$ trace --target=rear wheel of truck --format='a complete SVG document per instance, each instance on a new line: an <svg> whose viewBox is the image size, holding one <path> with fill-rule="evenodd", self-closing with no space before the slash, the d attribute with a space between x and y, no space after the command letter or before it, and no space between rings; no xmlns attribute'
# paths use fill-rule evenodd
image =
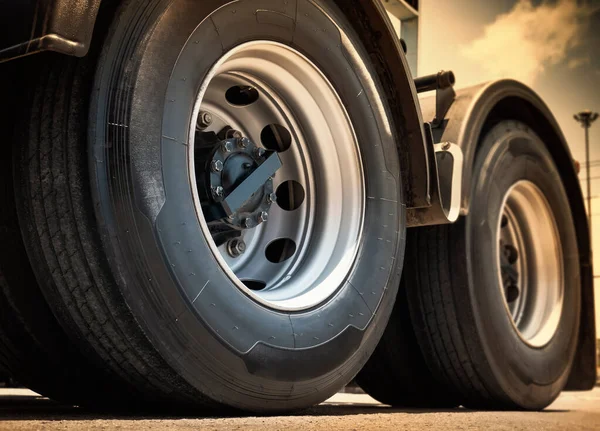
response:
<svg viewBox="0 0 600 431"><path fill-rule="evenodd" d="M456 403L475 408L508 409L541 409L549 405L565 386L572 365L578 338L580 306L580 284L579 263L574 224L565 190L554 162L539 137L524 124L506 120L492 128L481 143L474 168L469 214L454 225L420 228L408 231L406 285L413 325L424 356L441 393L453 394Z"/></svg>
<svg viewBox="0 0 600 431"><path fill-rule="evenodd" d="M114 391L129 391L141 399L163 404L205 407L224 405L248 411L271 412L304 408L326 399L354 377L374 350L390 315L398 287L404 241L405 218L398 157L383 90L374 78L369 56L333 1L238 1L131 1L121 4L99 52L83 60L49 56L40 73L16 163L19 218L29 256L39 284L57 320L90 361L90 373L97 367L116 377Z"/></svg>
<svg viewBox="0 0 600 431"><path fill-rule="evenodd" d="M453 408L459 406L455 394L441 387L439 383L432 374L421 351L412 323L408 303L406 282L411 279L405 275L411 271L409 266L405 267L396 302L391 317L382 337L373 354L357 376L356 381L367 394L382 403L397 407L420 408ZM407 251L410 252L410 242L407 241Z"/></svg>

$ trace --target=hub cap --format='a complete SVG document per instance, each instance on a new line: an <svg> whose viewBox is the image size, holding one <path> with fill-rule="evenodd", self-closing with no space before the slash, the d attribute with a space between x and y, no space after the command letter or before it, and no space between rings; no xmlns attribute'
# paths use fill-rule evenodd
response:
<svg viewBox="0 0 600 431"><path fill-rule="evenodd" d="M345 281L355 261L362 232L365 206L364 176L357 140L344 106L331 84L310 60L286 45L265 41L244 44L227 53L213 69L201 87L193 117L190 151L190 170L199 220L217 261L239 288L259 302L276 309L299 310L316 306L332 296Z"/></svg>
<svg viewBox="0 0 600 431"><path fill-rule="evenodd" d="M542 347L552 339L558 327L562 310L564 291L562 248L555 220L548 202L539 188L530 181L519 181L506 193L498 228L499 247L498 254L498 273L501 281L502 293L507 310L516 329L523 340L534 347Z"/></svg>

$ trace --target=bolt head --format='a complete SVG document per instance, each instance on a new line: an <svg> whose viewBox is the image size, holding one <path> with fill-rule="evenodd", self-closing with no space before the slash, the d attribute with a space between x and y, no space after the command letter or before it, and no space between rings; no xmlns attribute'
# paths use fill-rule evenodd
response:
<svg viewBox="0 0 600 431"><path fill-rule="evenodd" d="M211 164L211 168L212 172L217 173L221 172L223 169L223 162L220 160L213 160Z"/></svg>
<svg viewBox="0 0 600 431"><path fill-rule="evenodd" d="M244 241L240 240L238 240L236 246L237 250L241 253L244 253L246 249L246 245Z"/></svg>
<svg viewBox="0 0 600 431"><path fill-rule="evenodd" d="M213 188L213 192L214 196L218 198L222 198L224 195L224 190L222 186L218 186Z"/></svg>
<svg viewBox="0 0 600 431"><path fill-rule="evenodd" d="M258 222L261 223L267 222L268 220L269 215L268 214L266 211L264 211L260 213L258 217Z"/></svg>
<svg viewBox="0 0 600 431"><path fill-rule="evenodd" d="M241 239L233 239L229 241L227 248L228 252L230 256L236 258L243 254L246 250L246 246L245 242Z"/></svg>
<svg viewBox="0 0 600 431"><path fill-rule="evenodd" d="M225 142L223 145L223 150L227 153L233 151L233 144L232 146L231 142Z"/></svg>
<svg viewBox="0 0 600 431"><path fill-rule="evenodd" d="M277 197L276 193L270 193L267 197L267 202L271 204L271 203L275 203L277 201Z"/></svg>
<svg viewBox="0 0 600 431"><path fill-rule="evenodd" d="M205 128L211 125L213 120L212 114L208 112L200 112L198 119L198 126L201 128Z"/></svg>
<svg viewBox="0 0 600 431"><path fill-rule="evenodd" d="M254 220L250 218L246 218L244 221L244 227L248 229L254 228L256 226L256 222Z"/></svg>
<svg viewBox="0 0 600 431"><path fill-rule="evenodd" d="M263 158L266 152L267 151L263 148L259 148L261 147L254 149L255 156L259 158Z"/></svg>
<svg viewBox="0 0 600 431"><path fill-rule="evenodd" d="M242 137L238 138L237 139L237 143L240 148L247 148L248 144L248 140Z"/></svg>

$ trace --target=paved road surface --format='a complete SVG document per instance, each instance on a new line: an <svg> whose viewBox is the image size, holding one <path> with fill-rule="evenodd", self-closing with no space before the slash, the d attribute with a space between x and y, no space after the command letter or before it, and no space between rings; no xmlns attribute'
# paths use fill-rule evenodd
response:
<svg viewBox="0 0 600 431"><path fill-rule="evenodd" d="M290 416L276 417L194 418L119 417L92 415L77 408L60 406L27 390L16 389L0 389L0 430L164 430L233 430L256 431L281 430L290 431L298 429L303 431L320 430L334 431L367 430L481 430L566 430L570 431L585 430L600 430L600 387L593 392L565 393L547 411L534 413L514 412L477 412L461 409L442 411L395 409L379 404L368 396L352 394L338 394L327 402L300 414Z"/></svg>

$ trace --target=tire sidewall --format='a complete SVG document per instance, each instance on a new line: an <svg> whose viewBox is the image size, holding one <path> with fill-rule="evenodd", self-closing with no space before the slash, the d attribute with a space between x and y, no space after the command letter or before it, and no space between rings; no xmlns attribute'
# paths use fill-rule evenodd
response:
<svg viewBox="0 0 600 431"><path fill-rule="evenodd" d="M578 255L575 231L567 196L557 169L542 141L523 124L515 122L503 122L492 129L483 142L475 166L470 212L466 220L466 235L469 289L476 325L486 358L504 395L524 408L543 408L558 395L566 383L575 352L578 337L580 300L580 281ZM543 347L536 348L524 342L520 337L505 306L496 269L498 256L493 246L498 243L497 229L504 196L511 187L520 180L528 180L535 184L545 196L555 218L563 254L565 292L560 323L553 338Z"/></svg>
<svg viewBox="0 0 600 431"><path fill-rule="evenodd" d="M404 216L398 159L386 109L379 100L384 98L379 88L369 77L368 57L357 44L358 37L334 24L346 22L329 0L288 2L272 0L230 2L210 0L201 3L187 0L159 1L147 2L130 1L123 6L104 49L96 79L98 91L92 104L90 136L93 191L104 247L123 293L144 331L165 358L189 383L214 399L247 410L293 409L321 401L353 377L372 352L390 315L398 284L404 244ZM187 135L197 92L210 68L227 51L243 42L264 38L289 45L306 55L330 78L347 109L361 148L368 197L362 241L354 270L335 296L313 310L295 313L278 312L262 306L240 291L221 269L202 233L193 203L187 167ZM292 27L256 22L255 10L273 11L272 17L284 15ZM185 50L198 50L197 55L183 56ZM264 398L251 396L258 391ZM209 12L219 10L207 19Z"/></svg>

